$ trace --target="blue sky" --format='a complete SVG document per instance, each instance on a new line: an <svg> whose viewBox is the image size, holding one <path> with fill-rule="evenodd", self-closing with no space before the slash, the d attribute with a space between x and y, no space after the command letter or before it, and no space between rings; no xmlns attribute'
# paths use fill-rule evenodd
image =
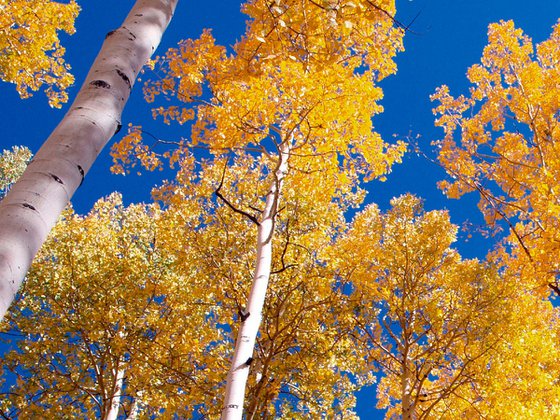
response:
<svg viewBox="0 0 560 420"><path fill-rule="evenodd" d="M420 135L419 142L425 151L430 151L430 141L441 137L441 130L434 128L429 96L436 87L444 83L450 85L452 93L461 93L467 89L465 74L468 67L478 61L486 41L487 24L503 19L511 19L537 42L544 40L550 33L552 26L560 16L560 0L536 0L532 2L499 0L397 0L398 20L407 25L416 17L405 39L406 51L397 57L399 72L382 82L385 96L382 102L386 111L375 119L376 128L387 140L393 136ZM407 192L415 193L425 199L427 209L449 208L454 222L460 224L467 220L481 224L474 196L457 201L445 199L434 184L443 177L442 170L409 152L402 165L394 166L393 173L385 183L373 182L369 187L370 193L368 199L386 208L391 197ZM23 143L36 151L63 116L67 106L61 110L49 109L45 97L40 93L25 101L20 100L12 85L0 83L2 121L0 149ZM161 54L182 39L199 36L203 28L212 28L215 37L224 45L232 45L244 31L244 17L239 11L239 3L233 0L215 0L211 2L180 2L173 20L156 54ZM63 36L63 42L67 49L67 60L71 65L77 81L69 96L74 97L107 32L119 26L132 5L132 1L114 0L109 8L82 4L83 9L77 21L77 33L71 37ZM115 190L122 191L127 202L149 200L149 191L160 179L160 174L120 177L109 175L111 161L106 147L72 201L79 212L87 212L95 200ZM123 127L130 123L141 123L149 131L161 137L172 139L189 133L166 127L151 119L149 108L142 99L140 84L137 84L123 115ZM464 255L470 257L483 255L489 244L475 234L468 244L457 243Z"/></svg>
<svg viewBox="0 0 560 420"><path fill-rule="evenodd" d="M538 43L547 38L560 15L560 0L537 0L529 1L507 0L397 0L397 19L406 25L415 19L405 39L405 51L397 57L398 74L383 81L385 112L374 120L378 131L388 140L393 136L419 135L419 143L426 152L430 152L430 142L442 136L441 130L434 128L429 95L441 84L449 85L453 94L465 92L468 87L465 74L468 67L479 61L486 39L487 25L492 22L511 19ZM424 198L427 210L449 208L453 222L460 224L468 220L476 224L482 220L476 207L476 197L467 197L457 201L448 200L437 190L435 183L445 175L440 168L409 152L402 165L396 166L386 183L372 182L369 186L368 202L375 201L384 209L391 198L409 191ZM12 85L1 83L0 111L2 115L0 150L16 145L26 145L35 153L64 115L66 107L61 110L49 109L46 98L40 93L25 101L20 100ZM161 54L182 39L199 36L203 28L211 28L219 43L231 46L244 31L244 17L239 11L239 3L233 0L189 1L180 0L175 16L156 54ZM70 91L70 98L74 97L102 43L106 33L119 26L134 2L123 0L101 3L81 2L83 9L77 21L77 33L71 37L62 36L67 50L67 61L71 64L77 83ZM117 176L109 174L111 160L106 147L72 200L78 212L87 212L98 198L119 189L128 202L149 200L149 190L159 182L160 174ZM161 137L172 139L189 133L165 127L151 119L151 114L141 95L141 85L137 84L123 115L123 127L130 123L142 123L147 130ZM475 234L465 243L466 234L459 238L457 246L466 257L482 257L493 243ZM359 414L365 419L380 418L380 413L374 409L373 393L363 392L358 401Z"/></svg>

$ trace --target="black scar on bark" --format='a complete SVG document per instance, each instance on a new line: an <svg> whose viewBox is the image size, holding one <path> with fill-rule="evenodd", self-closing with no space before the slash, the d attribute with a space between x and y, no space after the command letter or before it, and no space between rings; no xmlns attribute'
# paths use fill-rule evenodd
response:
<svg viewBox="0 0 560 420"><path fill-rule="evenodd" d="M102 80L95 80L91 82L90 81L90 85L100 88L110 89L111 88L110 84Z"/></svg>
<svg viewBox="0 0 560 420"><path fill-rule="evenodd" d="M250 314L251 313L245 310L238 310L238 314L241 319L242 322L249 318Z"/></svg>
<svg viewBox="0 0 560 420"><path fill-rule="evenodd" d="M33 206L29 204L25 203L23 203L22 206L26 208L28 208L32 210L36 211L36 208Z"/></svg>
<svg viewBox="0 0 560 420"><path fill-rule="evenodd" d="M131 41L133 41L137 38L136 35L127 28L123 26L123 29L126 29L131 37L132 38L127 38ZM137 23L136 21L133 23Z"/></svg>
<svg viewBox="0 0 560 420"><path fill-rule="evenodd" d="M114 134L115 135L121 130L122 126L121 122L117 122L117 126L115 131Z"/></svg>
<svg viewBox="0 0 560 420"><path fill-rule="evenodd" d="M79 185L80 187L83 184L85 176L85 172L83 168L79 165L77 165L78 170L81 176L81 181Z"/></svg>
<svg viewBox="0 0 560 420"><path fill-rule="evenodd" d="M57 182L60 184L64 185L64 182L56 175L50 173L49 175Z"/></svg>
<svg viewBox="0 0 560 420"><path fill-rule="evenodd" d="M108 32L105 37L105 39L106 39L111 36L117 31L115 30L111 30L113 31Z"/></svg>
<svg viewBox="0 0 560 420"><path fill-rule="evenodd" d="M116 69L117 74L124 80L127 85L129 90L131 90L131 82L127 75L119 69Z"/></svg>

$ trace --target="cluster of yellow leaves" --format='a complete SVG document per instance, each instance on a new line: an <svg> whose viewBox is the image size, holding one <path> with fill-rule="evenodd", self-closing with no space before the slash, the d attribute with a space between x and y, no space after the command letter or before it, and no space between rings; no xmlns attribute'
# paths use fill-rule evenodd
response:
<svg viewBox="0 0 560 420"><path fill-rule="evenodd" d="M466 406L459 417L467 418L476 416L493 419L511 418L515 417L532 420L560 418L560 407L558 403L560 396L560 387L558 381L560 370L557 362L560 352L558 344L560 339L560 312L547 301L540 300L530 293L517 293L513 291L504 302L505 310L509 311L507 322L496 326L501 338L492 352L486 355L486 364L480 367L476 377L476 389L471 398L475 398L475 407Z"/></svg>
<svg viewBox="0 0 560 420"><path fill-rule="evenodd" d="M528 418L554 418L559 393L557 360L558 310L516 287L516 277L498 277L496 269L475 260L462 260L450 246L457 232L444 211L423 212L420 200L407 195L394 200L386 215L372 205L358 215L346 233L332 241L346 226L341 206L315 206L315 193L303 194L288 183L284 191L286 204L276 217L272 276L248 386L246 414L288 418L354 417L355 391L374 382L373 371L380 369L384 375L378 387L379 406L390 409L388 415L403 415L403 402L418 416L505 418L514 411L527 413ZM239 318L250 289L256 249L247 238L256 234L254 223L211 197L220 178L223 195L238 209L257 216L267 188L262 170L252 157L239 153L230 163L223 157L197 171L186 171L181 185L166 185L160 190L166 207L135 205L124 207L118 194L100 201L88 216L81 217L67 211L39 256L5 329L22 335L14 344L24 351L9 352L4 369L20 378L0 408L19 417L45 415L89 418L106 412L119 370L125 372L125 392L121 399L121 413L128 413L136 401L143 415L168 415L219 417L221 391Z"/></svg>
<svg viewBox="0 0 560 420"><path fill-rule="evenodd" d="M349 308L340 317L340 324L351 326L353 344L364 351L372 369L378 369L384 374L378 386L378 407L387 409L387 418L508 418L514 413L541 413L543 418L551 418L558 414L554 402L560 391L556 378L558 368L548 371L551 362L557 355L558 311L532 294L517 288L517 277L500 276L496 267L474 260L463 260L450 246L455 239L457 228L450 223L447 213L440 211L424 212L420 200L412 196L403 196L392 200L392 208L384 215L374 206L369 206L355 218L351 229L334 245L331 265L349 291L344 298ZM526 356L531 345L535 345L530 362ZM515 408L508 407L509 401L515 401ZM510 381L517 381L518 387L512 387Z"/></svg>
<svg viewBox="0 0 560 420"><path fill-rule="evenodd" d="M0 199L6 194L10 187L21 175L27 166L27 163L31 160L32 154L28 148L19 146L15 146L10 150L3 150L0 156Z"/></svg>
<svg viewBox="0 0 560 420"><path fill-rule="evenodd" d="M176 413L189 418L194 410L210 418L219 417L221 392L241 311L249 293L256 250L249 238L256 232L256 225L213 198L217 180L221 179L223 195L236 207L257 216L269 183L263 165L241 152L225 167L227 159L218 159L198 171L184 171L181 186L166 185L160 190L166 207L136 205L125 208L116 194L99 202L88 216L81 217L68 212L59 224L32 269L21 298L6 327L26 335L17 344L26 351L23 356L14 352L7 357L6 369L21 376L2 409L23 415L41 412L53 414L62 401L75 401L64 405L63 414L75 418L88 418L104 412L102 401L108 401L119 368L124 370L127 391L121 401L121 413L128 412L136 399L146 414ZM324 249L345 221L340 206L313 206L323 184L317 176L317 191L301 194L297 185L283 189L288 202L277 216L271 284L263 315L262 335L258 338L246 405L247 414L306 418L354 416L355 390L371 381L366 363L350 342L347 329L332 327L345 307L322 260Z"/></svg>
<svg viewBox="0 0 560 420"><path fill-rule="evenodd" d="M560 192L557 181L560 176L560 113L560 23L555 26L549 39L534 47L530 39L510 21L489 25L489 44L484 50L481 63L469 68L468 77L472 85L468 96L451 97L446 86L441 87L431 99L440 102L434 111L438 116L437 124L445 129L445 138L439 142L439 160L453 180L441 182L440 186L450 197L457 198L467 192L478 191L481 197L480 206L488 223L494 225L497 220L505 218L512 232L510 242L519 247L518 256L532 261L541 268L542 284L555 283L555 274L560 271L557 259L548 257L558 254L560 206Z"/></svg>
<svg viewBox="0 0 560 420"><path fill-rule="evenodd" d="M341 329L330 332L327 328L333 321L337 290L331 287L332 282L318 275L317 254L321 248L316 241L323 241L340 226L342 211L361 202L364 195L358 183L388 174L393 163L400 161L405 149L404 144L389 145L373 130L372 117L381 111L382 90L375 83L395 71L394 55L402 48L402 30L394 28L394 2L348 1L320 3L307 0L275 1L250 1L243 8L250 18L245 36L234 46L232 55L216 44L210 32L206 31L198 40L189 40L170 50L159 63L161 78L145 87L146 99L151 102L161 95L176 101L169 106L155 107L153 113L168 123L174 120L181 124L193 119L190 141L182 143L177 152L169 152L168 157L180 165L175 183L169 182L155 192L155 197L163 199L166 206L180 206L197 196L205 209L214 208L225 224L224 211L244 223L272 222L274 229L267 240L273 243L273 265L262 269L271 273L269 296L264 309L263 333L256 339L259 356L250 368L262 378L249 377L247 413L280 414L289 417L298 412L311 416L343 414L351 416L354 402L351 391L359 386L343 374L347 371L362 372L364 383L371 379L363 368L363 359L355 354L348 340L340 337ZM219 301L228 303L234 295L237 308L246 304L255 258L254 241L247 241L248 234L240 234L235 246L215 246L204 254L207 258L232 247L243 249L243 269L231 267L224 273L236 287ZM134 132L115 147L113 155L118 164L131 162L140 149ZM217 224L214 213L205 213L200 231L211 230ZM210 150L210 158L198 161L192 152L195 147ZM212 245L221 235L216 231L203 242ZM280 403L276 401L283 392L294 396ZM228 263L239 263L241 258L228 255ZM211 198L214 192L221 200L218 206ZM263 401L255 400L253 395L262 395ZM199 170L204 175L196 176L192 170Z"/></svg>
<svg viewBox="0 0 560 420"><path fill-rule="evenodd" d="M313 72L327 66L345 61L351 66L368 68L373 71L375 80L379 80L396 71L396 66L392 59L396 52L402 49L402 30L394 26L395 4L393 0L370 1L366 0L338 0L317 2L308 0L281 0L270 2L263 0L251 0L246 3L243 10L251 19L248 26L247 36L236 49L244 59L258 68L256 61L273 61L283 56L293 61L305 64L307 71Z"/></svg>
<svg viewBox="0 0 560 420"><path fill-rule="evenodd" d="M142 127L130 125L128 132L120 141L112 146L111 153L114 163L110 170L114 174L123 175L129 172L129 168L134 168L138 162L145 170L152 171L158 169L163 171L162 163L158 154L156 154L150 146L143 144L142 139Z"/></svg>
<svg viewBox="0 0 560 420"><path fill-rule="evenodd" d="M216 311L205 302L201 302L197 284L173 270L173 257L159 241L162 213L156 206L133 205L125 208L118 194L98 202L88 216L82 218L68 210L37 258L20 297L3 328L19 335L16 346L24 351L13 350L4 357L4 378L10 372L18 378L9 395L2 403L2 411L25 418L50 417L92 418L105 415L115 394L118 374L123 371L125 378L124 392L121 398L121 412L128 412L136 400L148 416L164 410L187 418L198 403L215 404L206 374L199 374L209 362L223 370L214 360L220 360L225 352L220 346L222 331L217 328L198 328L214 319ZM204 397L198 388L205 388L210 396Z"/></svg>
<svg viewBox="0 0 560 420"><path fill-rule="evenodd" d="M389 173L392 163L399 162L405 148L404 144L389 146L373 130L372 117L383 110L378 103L383 93L374 83L395 71L394 54L402 48L402 31L393 27L394 1L376 5L368 1L328 3L324 6L308 0L292 0L272 4L262 1L251 1L243 8L250 18L246 35L234 48L234 55L228 55L225 48L216 46L210 31L204 32L200 39L184 41L177 49L172 49L159 61L163 78L145 87L146 99L151 103L157 95L174 96L180 104L154 108L154 115L162 115L166 123L175 120L181 124L194 118L191 141L183 147L203 145L216 154L243 148L253 148L269 156L273 168L278 144L290 142L290 177L299 177L298 182L306 183L306 174L317 171L330 178L339 197L354 190L358 175L370 179ZM138 153L137 144L132 145L126 137L115 149L116 164L127 163Z"/></svg>
<svg viewBox="0 0 560 420"><path fill-rule="evenodd" d="M63 57L65 50L60 44L58 31L63 31L69 34L74 34L74 21L80 9L74 0L67 3L58 2L50 0L0 0L0 79L7 82L14 83L18 92L23 99L30 96L32 91L38 91L43 85L47 86L45 91L51 106L59 108L69 98L65 90L73 83L74 79L69 72L69 66L64 61Z"/></svg>
<svg viewBox="0 0 560 420"><path fill-rule="evenodd" d="M328 327L334 324L337 314L344 310L323 264L319 263L325 247L344 220L341 209L336 206L314 206L315 196L324 184L318 183L316 192L302 192L287 184L282 192L287 202L277 216L273 241L272 275L263 314L263 322L257 342L248 385L246 407L247 416L257 415L314 418L340 415L351 416L355 401L353 393L359 386L351 381L348 372L359 376L366 370L363 361L349 344L346 331ZM196 281L204 284L212 298L228 309L218 323L228 325L231 330L230 345L233 344L239 318L233 315L245 306L250 289L256 255L255 243L247 238L255 236L257 228L247 217L243 217L211 197L217 187L215 179L221 179L221 191L226 199L239 210L258 218L258 209L263 207L270 175L264 175L263 164L240 152L229 164L224 157L208 164L198 173L188 172L188 181L177 187L168 184L162 190L170 217L167 232L176 236L173 242L185 245L175 247L178 261L183 264L181 270L196 270ZM225 379L225 371L216 369L211 374L220 382ZM220 407L208 408L208 415L217 414ZM184 219L186 214L199 215L195 218Z"/></svg>

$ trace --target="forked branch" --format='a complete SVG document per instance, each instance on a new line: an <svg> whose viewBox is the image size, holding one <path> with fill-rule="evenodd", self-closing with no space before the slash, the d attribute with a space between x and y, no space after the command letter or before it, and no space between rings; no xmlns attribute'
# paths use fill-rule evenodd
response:
<svg viewBox="0 0 560 420"><path fill-rule="evenodd" d="M227 167L229 159L225 162L221 180L219 185L214 194L219 198L231 209L235 212L244 216L254 223L259 227L260 224L256 217L236 207L221 194L220 190L223 185L224 180Z"/></svg>

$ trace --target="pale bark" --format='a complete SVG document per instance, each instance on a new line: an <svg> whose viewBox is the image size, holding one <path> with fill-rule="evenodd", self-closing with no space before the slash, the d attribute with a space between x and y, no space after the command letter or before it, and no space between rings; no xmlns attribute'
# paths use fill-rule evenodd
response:
<svg viewBox="0 0 560 420"><path fill-rule="evenodd" d="M139 391L134 399L134 400L131 407L130 412L126 419L127 420L137 420L141 410L142 403L141 399L142 395L142 391Z"/></svg>
<svg viewBox="0 0 560 420"><path fill-rule="evenodd" d="M154 52L172 16L178 0L138 0L120 28L109 33L83 85L69 111L38 152L20 179L0 203L0 319L4 316L23 280L34 257L61 213L106 143L121 128L121 114L137 76L142 67Z"/></svg>
<svg viewBox="0 0 560 420"><path fill-rule="evenodd" d="M124 383L124 378L125 372L123 368L119 368L116 373L114 385L113 384L111 395L107 402L108 409L103 417L103 420L115 420L117 419L120 407L122 394L122 390Z"/></svg>
<svg viewBox="0 0 560 420"><path fill-rule="evenodd" d="M402 420L413 420L416 418L415 413L415 402L412 394L414 387L414 383L415 379L413 371L414 367L410 357L411 345L413 332L411 327L414 323L414 312L410 318L407 316L401 318L400 324L402 328L402 335L401 356L402 360L401 387L401 394ZM405 296L403 292L402 307L406 308ZM407 290L408 286L404 286L402 290Z"/></svg>
<svg viewBox="0 0 560 420"><path fill-rule="evenodd" d="M265 207L258 227L257 244L257 256L252 286L245 311L247 317L241 324L238 334L230 369L228 373L223 410L221 418L225 420L241 420L243 415L244 395L257 334L260 326L265 298L271 271L272 257L272 240L274 233L274 225L283 182L288 169L288 160L290 149L290 143L284 142L280 145L279 160L274 179L266 199Z"/></svg>
<svg viewBox="0 0 560 420"><path fill-rule="evenodd" d="M413 379L411 376L412 373L410 367L410 363L407 356L404 357L402 368L403 366L403 370L401 380L401 388L402 410L402 420L412 420L415 418L414 413L414 405L412 395L412 383Z"/></svg>

